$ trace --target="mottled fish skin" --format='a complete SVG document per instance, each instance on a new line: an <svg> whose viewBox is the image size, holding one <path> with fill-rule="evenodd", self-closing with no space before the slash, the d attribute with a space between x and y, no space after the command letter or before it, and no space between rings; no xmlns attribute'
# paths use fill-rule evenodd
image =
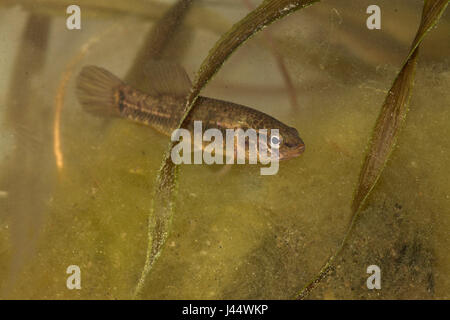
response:
<svg viewBox="0 0 450 320"><path fill-rule="evenodd" d="M180 112L183 108L183 104L184 98L166 95L155 96L147 94L131 87L127 85L117 87L114 95L116 98L116 104L121 116L136 122L147 125L166 135L170 135L177 127L181 117Z"/></svg>
<svg viewBox="0 0 450 320"><path fill-rule="evenodd" d="M252 128L257 131L260 129L279 129L282 137L282 148L280 148L280 154L287 149L294 149L298 151L303 151L304 145L295 128L289 127L272 117L264 113L248 107L230 102L201 96L197 100L195 106L186 119L186 128L193 134L194 121L201 121L203 126L203 131L212 128L220 129L224 134L226 129L241 129L245 130ZM126 85L117 88L117 106L122 116L136 122L150 126L162 133L170 136L172 132L176 129L183 114L185 98L165 95L156 96L147 94L131 87Z"/></svg>
<svg viewBox="0 0 450 320"><path fill-rule="evenodd" d="M189 91L190 82L182 67L152 62L151 68L154 79L154 87L149 89L149 93L143 92L126 84L107 70L94 66L85 67L79 75L77 89L78 97L85 110L96 115L106 114L123 117L142 124L147 125L166 135L170 136L178 126L185 109L186 97ZM184 121L185 126L192 134L194 130L194 121L202 121L202 131L213 128L219 129L225 135L226 129L240 129L244 130L253 129L257 132L262 129L267 129L270 136L270 129L278 129L281 141L279 149L280 160L288 159L299 156L304 150L305 146L296 129L288 126L267 114L245 106L230 102L206 97L199 96L194 107Z"/></svg>

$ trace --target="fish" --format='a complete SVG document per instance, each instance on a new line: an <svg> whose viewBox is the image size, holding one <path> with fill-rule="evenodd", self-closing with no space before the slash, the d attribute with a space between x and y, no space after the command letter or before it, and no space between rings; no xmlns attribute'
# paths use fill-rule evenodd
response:
<svg viewBox="0 0 450 320"><path fill-rule="evenodd" d="M145 69L150 85L144 92L129 85L107 70L101 67L90 65L83 68L77 78L76 85L76 94L80 103L85 111L96 116L107 117L107 116L125 118L138 123L146 125L167 136L171 136L172 132L177 129L185 110L186 99L192 86L189 77L183 67L176 63L162 60L150 61L146 64ZM203 96L198 96L194 107L185 120L186 128L192 133L194 128L194 121L202 121L203 130L214 128L224 133L227 129L241 130L254 129L258 134L262 128L268 131L278 129L279 160L288 160L299 156L305 151L305 145L296 128L287 125L267 114L246 106L231 102Z"/></svg>

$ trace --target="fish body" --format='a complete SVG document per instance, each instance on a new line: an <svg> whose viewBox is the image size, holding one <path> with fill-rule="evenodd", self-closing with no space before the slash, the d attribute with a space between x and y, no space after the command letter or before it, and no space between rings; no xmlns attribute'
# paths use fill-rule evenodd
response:
<svg viewBox="0 0 450 320"><path fill-rule="evenodd" d="M183 69L177 65L160 62L156 62L149 67L149 77L153 77L154 85L148 92L144 92L127 85L114 75L105 69L94 66L88 66L83 69L78 78L77 85L77 95L85 110L93 114L119 116L149 126L166 135L170 136L177 127L183 115L186 98L191 85L190 81ZM200 96L185 121L186 127L192 134L194 130L194 121L202 121L203 130L215 128L225 134L225 129L254 129L257 133L261 129L279 129L280 145L279 150L280 160L292 158L300 155L304 150L305 146L296 129L288 126L274 118L264 113L248 107L227 101Z"/></svg>

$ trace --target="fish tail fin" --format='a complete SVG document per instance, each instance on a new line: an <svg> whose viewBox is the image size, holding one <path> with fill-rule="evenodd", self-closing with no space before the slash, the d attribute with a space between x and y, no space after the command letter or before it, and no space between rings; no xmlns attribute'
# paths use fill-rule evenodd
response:
<svg viewBox="0 0 450 320"><path fill-rule="evenodd" d="M118 103L119 103L119 93L118 88L124 84L120 79L108 71L102 68L94 66L87 66L82 69L77 79L76 91L79 102L82 104L84 110L90 113L103 116L107 115L114 116L119 116L120 114Z"/></svg>

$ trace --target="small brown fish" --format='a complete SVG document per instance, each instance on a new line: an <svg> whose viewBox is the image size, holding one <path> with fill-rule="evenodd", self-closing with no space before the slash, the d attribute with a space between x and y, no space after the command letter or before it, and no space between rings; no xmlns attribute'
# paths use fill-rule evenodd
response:
<svg viewBox="0 0 450 320"><path fill-rule="evenodd" d="M185 101L191 87L191 83L184 69L179 65L163 61L150 61L146 68L149 79L152 85L145 93L124 83L117 77L105 69L94 66L88 66L84 67L77 79L77 96L86 111L94 114L103 116L107 115L127 118L136 122L148 125L162 133L170 136L177 127L183 114ZM192 134L194 126L194 121L202 121L203 130L214 128L219 129L224 133L226 129L253 129L257 132L261 129L278 129L280 141L279 148L279 159L284 160L299 156L304 151L305 146L296 129L287 125L264 113L245 106L226 101L200 96L197 100L195 106L187 119L187 128Z"/></svg>

